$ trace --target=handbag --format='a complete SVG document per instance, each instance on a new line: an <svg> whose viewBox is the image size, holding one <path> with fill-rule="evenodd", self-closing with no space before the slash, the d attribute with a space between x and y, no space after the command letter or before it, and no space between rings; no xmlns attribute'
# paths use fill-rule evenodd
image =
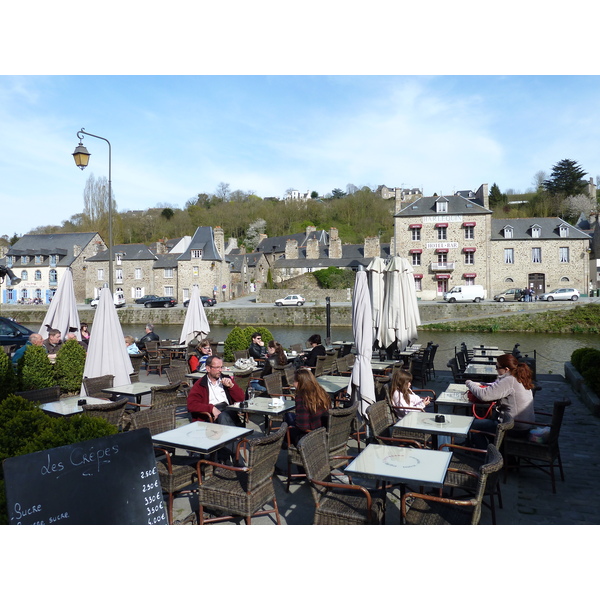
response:
<svg viewBox="0 0 600 600"><path fill-rule="evenodd" d="M476 419L490 419L497 420L499 416L499 405L500 401L483 402L474 395L471 391L467 391L467 398L471 404L473 414ZM477 409L478 407L484 409L485 411L483 415L479 413ZM480 385L480 387L488 387L485 385Z"/></svg>

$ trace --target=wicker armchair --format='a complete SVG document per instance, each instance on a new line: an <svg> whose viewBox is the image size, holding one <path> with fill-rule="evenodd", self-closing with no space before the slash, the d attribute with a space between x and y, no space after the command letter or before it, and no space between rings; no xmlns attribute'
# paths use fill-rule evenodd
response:
<svg viewBox="0 0 600 600"><path fill-rule="evenodd" d="M104 375L102 376L94 377L90 378L86 377L83 378L83 387L87 396L112 399L112 394L103 392L101 390L108 388L113 387L114 381L114 375Z"/></svg>
<svg viewBox="0 0 600 600"><path fill-rule="evenodd" d="M455 356L458 366L460 372L464 372L466 368L468 362L468 358L466 353L465 352L461 350L461 351L457 352Z"/></svg>
<svg viewBox="0 0 600 600"><path fill-rule="evenodd" d="M170 384L179 384L179 388L177 392L177 406L181 408L185 407L187 413L187 397L191 388L191 387L185 375L189 372L187 365L184 361L178 361L183 364L175 365L175 361L171 361L171 365L167 371L167 376Z"/></svg>
<svg viewBox="0 0 600 600"><path fill-rule="evenodd" d="M233 351L234 359L235 362L239 359L247 359L249 356L248 350L240 350L238 351Z"/></svg>
<svg viewBox="0 0 600 600"><path fill-rule="evenodd" d="M314 525L325 524L329 525L340 524L346 525L367 524L381 524L384 520L385 502L380 496L373 497L372 493L362 486L340 483L332 481L327 434L325 428L318 428L302 437L298 443L298 451L311 486L311 491L315 504ZM348 461L351 457L341 457L337 459Z"/></svg>
<svg viewBox="0 0 600 600"><path fill-rule="evenodd" d="M347 443L350 436L352 425L357 413L357 404L355 403L346 408L333 408L328 411L326 419L327 443L328 451L330 458L330 468L334 469L339 468L345 464L346 460L342 460L335 458L339 455L347 455ZM293 478L306 477L306 473L292 473L292 465L303 466L303 462L298 448L291 443L291 439L288 432L287 441L288 446L287 469L287 476L286 491L290 492L290 485Z"/></svg>
<svg viewBox="0 0 600 600"><path fill-rule="evenodd" d="M163 370L170 366L170 356L165 356L158 347L160 342L147 342L145 346L147 358L146 369L147 376L151 371L155 371L160 376L162 376Z"/></svg>
<svg viewBox="0 0 600 600"><path fill-rule="evenodd" d="M458 445L444 444L439 449L447 448L453 452L450 467L456 470L449 471L444 482L445 487L462 489L471 495L476 492L476 483L471 476L465 475L465 472L477 473L480 466L485 462L486 450L478 448L470 448ZM492 524L496 524L495 498L498 497L498 505L502 509L502 499L500 487L500 471L489 474L484 495L489 498L489 504L482 503L490 508L492 520ZM499 422L495 434L488 434L490 444L500 451L506 434L515 426L512 418L505 418L505 422Z"/></svg>
<svg viewBox="0 0 600 600"><path fill-rule="evenodd" d="M196 470L193 464L196 460L189 457L172 455L168 450L155 446L155 452L161 457L157 461L157 466L163 492L168 494L167 509L169 524L173 524L173 505L174 497L180 493L190 493L185 489L194 485L196 478ZM176 428L175 406L168 406L163 408L136 412L131 415L131 429L149 428L151 436Z"/></svg>
<svg viewBox="0 0 600 600"><path fill-rule="evenodd" d="M40 404L52 402L60 400L61 389L59 385L47 388L43 388L35 390L31 390L15 392L15 395L22 397L33 402L39 402Z"/></svg>
<svg viewBox="0 0 600 600"><path fill-rule="evenodd" d="M280 525L280 520L276 496L272 478L287 426L283 424L278 431L266 436L240 441L236 455L238 459L242 448L246 455L246 467L236 467L224 465L208 460L200 460L197 465L199 514L199 525L231 519L238 517L245 517L246 523L250 526L252 517L272 513L276 515L276 523ZM213 467L212 477L206 478L202 477L202 467L205 465ZM206 519L204 514L206 509L210 512L226 513L226 516L221 515ZM267 503L272 504L272 509L262 510Z"/></svg>
<svg viewBox="0 0 600 600"><path fill-rule="evenodd" d="M132 372L136 373L139 373L141 367L144 360L144 354L139 353L141 354L137 354L129 355L134 371Z"/></svg>
<svg viewBox="0 0 600 600"><path fill-rule="evenodd" d="M534 467L549 475L552 483L552 492L556 494L556 484L554 468L555 462L559 469L561 480L565 481L558 440L565 410L571 403L567 398L554 402L552 414L535 411L537 416L546 417L551 417L551 422L549 423L550 431L548 438L545 442L534 442L524 438L513 437L508 433L505 438L503 452L506 462L504 481L506 480L508 470L516 470L527 467ZM517 422L539 427L545 425L539 422L533 423L521 421ZM511 458L516 460L516 464L511 464Z"/></svg>
<svg viewBox="0 0 600 600"><path fill-rule="evenodd" d="M277 371L263 377L264 384L267 389L267 394L272 397L276 397L285 396L293 398L294 394L290 392L289 388L283 384L283 377L281 372Z"/></svg>
<svg viewBox="0 0 600 600"><path fill-rule="evenodd" d="M123 420L126 406L128 401L125 397L124 399L104 404L86 404L82 406L83 412L84 415L101 418L114 425L122 429L124 424Z"/></svg>
<svg viewBox="0 0 600 600"><path fill-rule="evenodd" d="M421 439L402 434L402 438L393 428L395 421L389 406L385 399L374 403L367 407L366 412L367 419L372 436L377 443L382 444L402 446L409 446L419 448L423 448L423 443Z"/></svg>
<svg viewBox="0 0 600 600"><path fill-rule="evenodd" d="M467 376L462 372L460 371L457 360L456 358L453 358L448 361L447 366L451 370L453 377L454 383L463 383L467 380Z"/></svg>

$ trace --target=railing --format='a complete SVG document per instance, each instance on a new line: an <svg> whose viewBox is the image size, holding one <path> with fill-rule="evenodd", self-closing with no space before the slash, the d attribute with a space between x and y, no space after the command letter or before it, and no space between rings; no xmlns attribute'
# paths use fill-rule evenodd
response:
<svg viewBox="0 0 600 600"><path fill-rule="evenodd" d="M445 263L431 263L430 265L431 271L436 272L449 271L453 271L455 268L455 263L453 262L449 262Z"/></svg>

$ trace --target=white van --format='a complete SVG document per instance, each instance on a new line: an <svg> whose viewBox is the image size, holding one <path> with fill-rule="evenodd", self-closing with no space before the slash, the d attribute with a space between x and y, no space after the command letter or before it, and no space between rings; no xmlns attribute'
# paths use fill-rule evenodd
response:
<svg viewBox="0 0 600 600"><path fill-rule="evenodd" d="M479 302L485 299L485 291L482 285L462 285L458 286L454 286L450 291L443 293L443 300L452 303L459 301Z"/></svg>
<svg viewBox="0 0 600 600"><path fill-rule="evenodd" d="M126 302L124 294L122 291L116 291L113 295L114 300L114 304L116 308L121 308L125 306ZM90 304L94 309L98 307L99 298L95 298L97 299L92 300Z"/></svg>

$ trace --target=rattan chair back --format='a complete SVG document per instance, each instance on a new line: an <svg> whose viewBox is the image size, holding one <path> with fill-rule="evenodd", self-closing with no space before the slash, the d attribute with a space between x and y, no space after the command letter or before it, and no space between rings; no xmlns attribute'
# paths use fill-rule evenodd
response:
<svg viewBox="0 0 600 600"><path fill-rule="evenodd" d="M172 362L171 365L167 370L167 374L168 380L170 384L182 383L186 382L187 368L184 366L174 366Z"/></svg>
<svg viewBox="0 0 600 600"><path fill-rule="evenodd" d="M149 410L138 411L131 414L131 429L149 428L151 435L156 435L176 428L176 410L175 406L166 406Z"/></svg>
<svg viewBox="0 0 600 600"><path fill-rule="evenodd" d="M156 386L151 388L151 406L153 410L155 409L169 407L178 405L178 394L181 384L180 382L163 386Z"/></svg>
<svg viewBox="0 0 600 600"><path fill-rule="evenodd" d="M284 395L283 381L282 372L277 371L267 375L263 378L264 384L267 389L267 394L272 397Z"/></svg>
<svg viewBox="0 0 600 600"><path fill-rule="evenodd" d="M127 403L127 398L113 402L104 404L86 404L82 406L84 415L101 418L118 427L122 425L125 410Z"/></svg>
<svg viewBox="0 0 600 600"><path fill-rule="evenodd" d="M94 377L90 378L86 377L83 378L83 387L87 396L102 398L112 398L112 394L102 392L103 389L113 387L114 381L114 375L104 375L102 376Z"/></svg>
<svg viewBox="0 0 600 600"><path fill-rule="evenodd" d="M46 403L57 401L60 399L61 390L60 386L52 386L54 387L43 388L35 390L31 390L15 392L15 395L22 397L33 402Z"/></svg>
<svg viewBox="0 0 600 600"><path fill-rule="evenodd" d="M334 408L329 410L327 416L327 444L330 457L338 455L343 455L347 453L347 443L350 436L353 421L357 415L358 404L354 403L350 407L344 408Z"/></svg>
<svg viewBox="0 0 600 600"><path fill-rule="evenodd" d="M298 451L303 465L306 472L306 476L311 482L311 492L315 501L318 502L320 496L326 489L315 482L329 482L331 478L331 468L329 462L329 455L327 443L327 433L326 428L322 427L308 433L301 438L298 443Z"/></svg>
<svg viewBox="0 0 600 600"><path fill-rule="evenodd" d="M245 359L249 358L249 355L248 350L241 350L237 351L233 351L234 358L234 362L240 359Z"/></svg>
<svg viewBox="0 0 600 600"><path fill-rule="evenodd" d="M142 363L144 359L144 355L142 354L132 354L134 355L129 355L129 357L131 361L133 369L133 372L138 373L140 370Z"/></svg>

